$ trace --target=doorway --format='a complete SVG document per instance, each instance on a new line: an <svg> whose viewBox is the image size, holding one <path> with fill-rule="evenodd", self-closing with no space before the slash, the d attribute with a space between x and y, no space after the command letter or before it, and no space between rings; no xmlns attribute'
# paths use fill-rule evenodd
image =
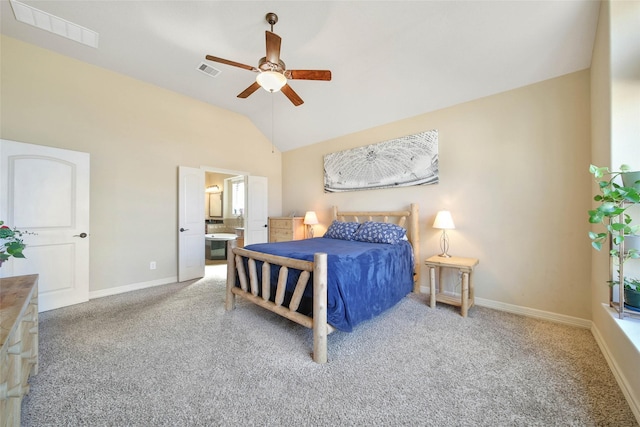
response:
<svg viewBox="0 0 640 427"><path fill-rule="evenodd" d="M245 182L246 172L228 170L212 167L202 167L205 171L205 191L204 195L205 201L205 250L203 254L205 266L205 277L210 278L226 277L226 248L227 239L235 235L237 239L242 237L237 229L242 229L244 225L244 219L234 204L238 199L238 187L233 185L234 182ZM241 198L244 202L244 194Z"/></svg>
<svg viewBox="0 0 640 427"><path fill-rule="evenodd" d="M179 213L185 212L183 216L194 220L187 226L184 218L179 215L178 234L179 243L186 239L185 234L193 235L190 248L186 248L186 244L178 247L178 273L179 281L205 276L207 251L213 249L207 242L207 234L222 234L237 239L240 246L255 243L267 242L267 233L268 211L267 207L268 193L267 177L253 176L245 172L221 169L213 167L202 166L198 169L179 166L179 169L198 177L199 184L190 186L187 190L181 182L179 186ZM183 264L198 266L198 271L194 271L190 278L185 272L184 279L180 278ZM206 191L209 186L211 192L216 197L210 197ZM233 201L233 194L239 194L236 198L238 204ZM212 236L212 240L220 240L221 236ZM191 194L191 199L187 200L187 193ZM236 193L235 186L241 189ZM208 173L210 181L206 182Z"/></svg>
<svg viewBox="0 0 640 427"><path fill-rule="evenodd" d="M234 174L206 171L205 176L205 264L206 270L204 275L209 275L209 266L226 264L226 243L233 238L241 238L241 231L244 226L244 220L242 216L243 207L237 208L238 190L243 190L234 185L235 182L244 182L244 176ZM240 195L244 201L244 194Z"/></svg>

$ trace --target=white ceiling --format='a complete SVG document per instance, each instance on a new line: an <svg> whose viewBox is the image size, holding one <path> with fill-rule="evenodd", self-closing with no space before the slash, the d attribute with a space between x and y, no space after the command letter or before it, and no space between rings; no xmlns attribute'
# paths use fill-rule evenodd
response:
<svg viewBox="0 0 640 427"><path fill-rule="evenodd" d="M84 0L68 1L49 0L21 2L100 33L99 48L94 49L15 20L9 1L0 0L1 32L6 35L73 57L247 116L282 152L526 85L590 67L600 2L592 0L510 1L115 1ZM212 62L207 63L222 71L215 79L196 70L207 54L254 66L265 53L265 31L271 28L264 18L267 12L275 12L280 18L273 31L282 37L281 58L289 69L330 69L333 77L331 82L294 80L289 83L306 103L295 108L281 92L272 95L261 89L245 100L235 97L255 80L255 74L243 69Z"/></svg>

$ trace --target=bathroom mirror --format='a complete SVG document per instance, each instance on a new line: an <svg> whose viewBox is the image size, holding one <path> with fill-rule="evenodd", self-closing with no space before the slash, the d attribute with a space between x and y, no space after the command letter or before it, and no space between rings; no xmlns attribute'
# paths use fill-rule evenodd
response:
<svg viewBox="0 0 640 427"><path fill-rule="evenodd" d="M216 218L222 218L223 206L223 192L217 193L209 193L209 216Z"/></svg>

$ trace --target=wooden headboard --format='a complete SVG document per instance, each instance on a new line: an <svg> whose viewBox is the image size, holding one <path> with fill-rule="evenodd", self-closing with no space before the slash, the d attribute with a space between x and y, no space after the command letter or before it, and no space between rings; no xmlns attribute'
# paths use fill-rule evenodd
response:
<svg viewBox="0 0 640 427"><path fill-rule="evenodd" d="M358 222L375 221L389 223L394 223L407 229L407 237L413 247L414 257L414 293L420 293L420 278L419 233L419 215L418 204L412 203L409 210L399 211L339 211L337 206L333 206L333 220Z"/></svg>

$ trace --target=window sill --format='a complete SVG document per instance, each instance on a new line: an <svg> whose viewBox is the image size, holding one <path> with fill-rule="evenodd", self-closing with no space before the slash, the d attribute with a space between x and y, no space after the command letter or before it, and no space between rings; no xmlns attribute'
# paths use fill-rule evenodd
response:
<svg viewBox="0 0 640 427"><path fill-rule="evenodd" d="M640 352L640 318L627 316L623 319L620 319L617 310L607 304L602 304L603 307L618 327L635 347L638 352Z"/></svg>

